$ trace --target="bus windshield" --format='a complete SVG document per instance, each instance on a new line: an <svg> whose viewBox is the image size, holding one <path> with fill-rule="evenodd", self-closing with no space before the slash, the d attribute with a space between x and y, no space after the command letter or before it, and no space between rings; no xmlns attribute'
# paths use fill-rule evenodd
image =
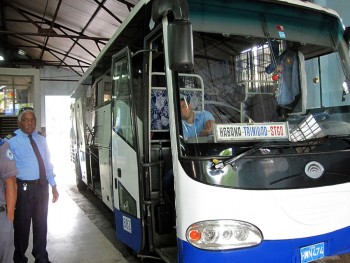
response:
<svg viewBox="0 0 350 263"><path fill-rule="evenodd" d="M348 47L344 40L342 25L337 17L320 13L304 14L272 9L274 13L249 12L241 10L236 7L225 6L225 13L229 14L217 21L214 8L204 15L196 16L196 5L190 6L193 10L192 20L194 31L193 41L194 49L194 71L178 74L179 99L182 125L178 125L184 150L182 156L196 156L221 155L222 151L211 150L222 145L225 150L228 145L242 147L264 144L290 144L334 136L348 136L350 129L350 97L348 84L350 80Z"/></svg>

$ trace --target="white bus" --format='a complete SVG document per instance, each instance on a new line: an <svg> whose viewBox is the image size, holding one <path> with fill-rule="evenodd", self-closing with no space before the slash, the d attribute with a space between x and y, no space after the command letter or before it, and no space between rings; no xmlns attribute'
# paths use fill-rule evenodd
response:
<svg viewBox="0 0 350 263"><path fill-rule="evenodd" d="M305 1L289 0L140 0L84 75L72 95L75 100L72 110L72 155L76 165L77 186L92 189L115 214L116 237L141 257L155 252L166 262L188 262L307 263L324 257L350 252L350 95L349 30L345 29L339 16L333 11ZM187 136L182 124L180 103L182 97L186 97L196 115L205 110L213 116L215 123L207 136ZM173 178L164 178L165 174L173 174Z"/></svg>

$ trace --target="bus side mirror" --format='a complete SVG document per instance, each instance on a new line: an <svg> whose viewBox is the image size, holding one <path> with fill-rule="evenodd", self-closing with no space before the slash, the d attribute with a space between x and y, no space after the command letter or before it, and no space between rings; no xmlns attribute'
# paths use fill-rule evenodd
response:
<svg viewBox="0 0 350 263"><path fill-rule="evenodd" d="M169 66L171 70L192 70L194 65L193 48L193 42L192 25L187 21L176 21L168 25L168 32L169 54Z"/></svg>

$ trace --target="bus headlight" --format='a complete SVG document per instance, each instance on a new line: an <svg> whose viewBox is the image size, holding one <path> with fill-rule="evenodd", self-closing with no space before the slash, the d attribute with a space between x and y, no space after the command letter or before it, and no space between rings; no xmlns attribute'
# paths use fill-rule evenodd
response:
<svg viewBox="0 0 350 263"><path fill-rule="evenodd" d="M239 248L249 247L257 245L261 243L262 239L262 234L260 230L255 226L251 224L245 222L233 220L213 220L209 221L204 221L193 224L187 229L186 233L186 237L189 243L196 247L201 249L212 250L223 250Z"/></svg>

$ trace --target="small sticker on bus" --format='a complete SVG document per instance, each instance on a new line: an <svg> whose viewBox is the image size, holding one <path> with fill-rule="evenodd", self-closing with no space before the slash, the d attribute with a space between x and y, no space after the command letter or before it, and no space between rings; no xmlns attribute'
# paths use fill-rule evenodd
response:
<svg viewBox="0 0 350 263"><path fill-rule="evenodd" d="M214 137L216 142L225 141L245 141L254 140L252 141L261 140L272 139L283 140L289 138L288 125L284 122L276 122L272 123L259 123L245 124L241 123L237 124L214 124Z"/></svg>
<svg viewBox="0 0 350 263"><path fill-rule="evenodd" d="M132 233L131 219L125 216L123 216L123 229L128 232L131 233Z"/></svg>
<svg viewBox="0 0 350 263"><path fill-rule="evenodd" d="M279 37L282 38L286 38L285 32L279 31Z"/></svg>

